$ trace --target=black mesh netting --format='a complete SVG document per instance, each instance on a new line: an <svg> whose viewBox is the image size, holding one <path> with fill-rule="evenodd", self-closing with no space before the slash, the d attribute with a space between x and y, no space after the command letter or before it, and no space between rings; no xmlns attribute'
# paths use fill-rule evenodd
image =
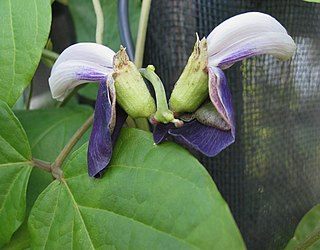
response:
<svg viewBox="0 0 320 250"><path fill-rule="evenodd" d="M272 15L284 25L297 44L297 52L291 61L280 62L271 56L260 56L249 59L235 65L226 71L233 98L233 102L236 112L237 128L236 143L214 158L198 157L211 174L222 194L228 203L249 249L281 249L293 234L295 227L304 214L314 205L320 202L320 131L319 127L320 123L320 31L320 4L313 4L297 0L250 1L222 0L165 0L152 2L146 45L145 64L154 64L167 89L171 91L174 84L186 63L195 42L195 31L201 37L209 34L212 29L224 20L234 15L248 11L260 11Z"/></svg>

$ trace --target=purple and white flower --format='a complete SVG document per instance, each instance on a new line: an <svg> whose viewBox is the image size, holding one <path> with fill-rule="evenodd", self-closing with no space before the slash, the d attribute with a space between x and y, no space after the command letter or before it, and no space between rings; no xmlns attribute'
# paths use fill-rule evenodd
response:
<svg viewBox="0 0 320 250"><path fill-rule="evenodd" d="M78 85L89 82L100 82L95 108L94 121L89 143L88 152L88 170L89 176L99 177L101 173L107 166L111 159L112 153L112 148L118 134L127 116L125 112L118 106L116 108L116 99L112 73L114 72L113 63L115 52L105 46L93 43L81 43L70 46L63 51L53 66L49 80L50 87L53 98L62 101Z"/></svg>
<svg viewBox="0 0 320 250"><path fill-rule="evenodd" d="M262 54L270 54L282 60L287 60L292 56L296 48L294 41L288 34L284 27L274 18L266 14L255 12L251 12L238 15L228 19L216 27L207 37L207 65L208 81L207 96L220 116L227 124L228 129L223 129L203 123L196 119L184 123L183 127L177 128L170 124L158 124L154 131L154 140L156 144L160 143L169 136L173 136L176 141L211 157L216 155L235 141L235 121L234 112L231 95L223 69L229 68L235 63L250 57Z"/></svg>

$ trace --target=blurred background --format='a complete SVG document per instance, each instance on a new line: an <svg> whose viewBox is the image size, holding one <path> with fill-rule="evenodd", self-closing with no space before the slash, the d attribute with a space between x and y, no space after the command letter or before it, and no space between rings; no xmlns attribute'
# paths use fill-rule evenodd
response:
<svg viewBox="0 0 320 250"><path fill-rule="evenodd" d="M182 71L193 48L196 31L200 37L208 35L213 28L226 19L237 14L250 11L259 11L272 15L286 28L297 44L297 50L292 60L281 62L271 56L258 56L236 64L226 71L236 113L237 130L235 143L214 158L209 158L193 153L208 170L228 204L244 238L248 249L282 249L292 236L299 221L305 213L320 201L320 49L320 4L305 2L301 0L269 0L265 1L255 0L167 0L157 1L153 0L151 7L144 59L144 66L151 64L155 65L158 74L163 81L169 94ZM95 14L85 6L90 0L70 0L67 6L56 1L53 5L53 21L51 35L53 50L59 53L68 46L78 41L94 41L94 30L90 29L90 23L86 17ZM47 80L51 70L41 63L34 79L34 88L31 108L43 107L50 99ZM142 2L130 0L129 12L140 6ZM116 1L104 0L105 4L116 5ZM136 20L139 15L131 12L130 17Z"/></svg>

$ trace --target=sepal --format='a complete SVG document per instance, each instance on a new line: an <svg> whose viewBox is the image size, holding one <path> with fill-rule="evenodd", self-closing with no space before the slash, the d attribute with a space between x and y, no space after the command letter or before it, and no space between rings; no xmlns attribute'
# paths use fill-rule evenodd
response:
<svg viewBox="0 0 320 250"><path fill-rule="evenodd" d="M134 118L149 117L156 112L156 108L155 103L139 71L134 64L130 61L126 52L125 48L121 48L116 54L114 58L114 70L113 77L116 91L117 101L121 107L125 110L128 115Z"/></svg>

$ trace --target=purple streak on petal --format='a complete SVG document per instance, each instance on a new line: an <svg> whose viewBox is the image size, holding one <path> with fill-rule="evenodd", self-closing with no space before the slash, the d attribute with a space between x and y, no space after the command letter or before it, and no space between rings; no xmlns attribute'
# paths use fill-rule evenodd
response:
<svg viewBox="0 0 320 250"><path fill-rule="evenodd" d="M96 103L95 106L94 119L93 126L89 142L88 153L88 170L89 176L100 177L102 172L107 166L111 159L112 153L112 141L109 127L111 119L111 104L105 79L100 82Z"/></svg>
<svg viewBox="0 0 320 250"><path fill-rule="evenodd" d="M76 72L76 79L79 80L96 81L100 81L106 78L106 73L99 72L94 70L94 69L87 67L83 67L80 72Z"/></svg>
<svg viewBox="0 0 320 250"><path fill-rule="evenodd" d="M242 48L242 49L235 52L234 52L223 59L217 66L223 69L229 68L231 66L235 63L258 54L256 50L250 47L246 48Z"/></svg>
<svg viewBox="0 0 320 250"><path fill-rule="evenodd" d="M160 123L156 125L153 132L153 139L156 144L158 144L162 142L167 138L169 134L168 133L169 129L174 129L175 127L172 123L166 124L165 124Z"/></svg>
<svg viewBox="0 0 320 250"><path fill-rule="evenodd" d="M225 75L221 69L217 67L208 67L209 77L209 95L212 102L222 116L229 124L231 128L231 132L233 137L235 137L235 123L234 110L232 102L232 98L230 90L228 86L227 81Z"/></svg>
<svg viewBox="0 0 320 250"><path fill-rule="evenodd" d="M196 120L193 121L186 123L182 127L178 128L171 129L167 132L173 136L178 143L185 145L198 151L207 156L211 157L215 156L228 146L233 143L235 139L231 131L232 130L226 131L211 127L202 124Z"/></svg>

